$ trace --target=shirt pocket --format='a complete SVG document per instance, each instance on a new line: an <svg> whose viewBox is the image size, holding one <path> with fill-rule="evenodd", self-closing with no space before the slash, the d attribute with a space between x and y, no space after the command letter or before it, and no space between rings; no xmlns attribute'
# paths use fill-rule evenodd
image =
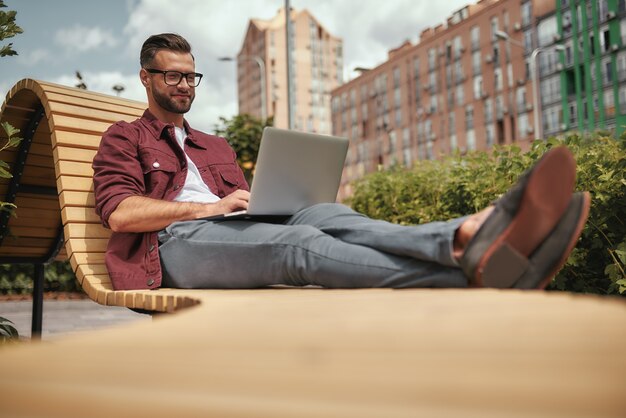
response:
<svg viewBox="0 0 626 418"><path fill-rule="evenodd" d="M139 154L143 172L146 191L146 195L152 198L163 199L168 189L172 187L175 176L178 170L178 165L175 157L156 149L148 148L139 150Z"/></svg>
<svg viewBox="0 0 626 418"><path fill-rule="evenodd" d="M236 163L228 163L226 164L214 164L204 167L200 171L203 179L208 185L215 184L218 197L222 198L241 188L244 181L241 171ZM205 179L205 177L210 177L210 179Z"/></svg>

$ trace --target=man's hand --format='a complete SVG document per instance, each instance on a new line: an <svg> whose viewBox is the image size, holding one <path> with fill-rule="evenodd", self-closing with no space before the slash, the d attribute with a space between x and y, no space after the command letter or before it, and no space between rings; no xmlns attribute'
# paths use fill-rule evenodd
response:
<svg viewBox="0 0 626 418"><path fill-rule="evenodd" d="M207 204L210 214L198 216L201 217L219 215L247 209L250 196L250 192L243 190L237 190L214 204Z"/></svg>

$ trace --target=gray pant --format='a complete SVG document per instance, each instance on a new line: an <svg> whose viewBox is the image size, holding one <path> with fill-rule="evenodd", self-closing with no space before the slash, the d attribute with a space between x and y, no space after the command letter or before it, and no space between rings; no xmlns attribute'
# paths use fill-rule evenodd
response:
<svg viewBox="0 0 626 418"><path fill-rule="evenodd" d="M179 288L256 288L279 284L296 286L317 285L330 288L409 287L467 287L467 280L452 255L452 245L455 232L465 218L414 226L402 226L368 218L341 204L320 204L305 209L292 216L283 225L245 221L223 221L215 222L200 220L174 223L159 233L161 263L163 267L163 286Z"/></svg>

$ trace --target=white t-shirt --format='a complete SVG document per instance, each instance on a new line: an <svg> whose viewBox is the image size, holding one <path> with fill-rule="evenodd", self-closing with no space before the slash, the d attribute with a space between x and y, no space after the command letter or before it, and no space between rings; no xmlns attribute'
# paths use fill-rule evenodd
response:
<svg viewBox="0 0 626 418"><path fill-rule="evenodd" d="M188 168L185 183L174 200L181 202L212 203L219 201L219 197L212 193L208 186L204 182L196 166L185 152ZM185 131L183 128L175 127L175 131L176 139L184 153L184 142L187 136Z"/></svg>

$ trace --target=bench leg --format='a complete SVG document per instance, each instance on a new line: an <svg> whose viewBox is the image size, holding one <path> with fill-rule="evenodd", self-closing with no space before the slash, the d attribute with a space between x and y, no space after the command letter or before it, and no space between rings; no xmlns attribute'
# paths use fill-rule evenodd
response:
<svg viewBox="0 0 626 418"><path fill-rule="evenodd" d="M34 264L34 275L33 298L32 316L31 339L40 339L42 331L43 301L44 279L44 264Z"/></svg>

